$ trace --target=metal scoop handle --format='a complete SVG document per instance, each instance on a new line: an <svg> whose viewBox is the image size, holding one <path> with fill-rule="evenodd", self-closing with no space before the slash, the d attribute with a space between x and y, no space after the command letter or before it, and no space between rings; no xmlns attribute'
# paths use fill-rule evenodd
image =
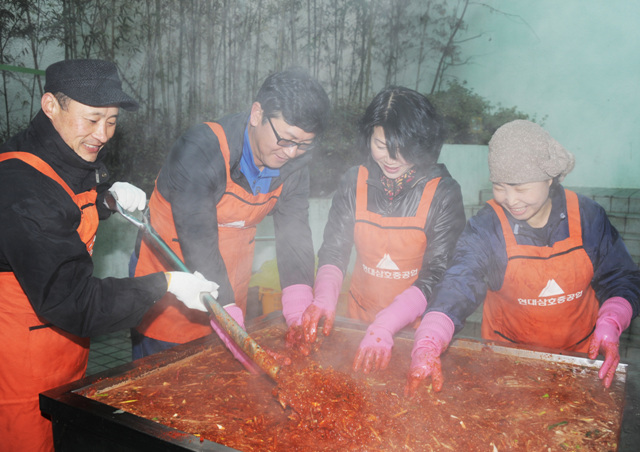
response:
<svg viewBox="0 0 640 452"><path fill-rule="evenodd" d="M214 317L218 323L231 338L247 355L253 361L275 381L281 366L233 319L211 294L203 294L201 297L210 315ZM107 193L105 197L105 203L110 210L117 212L143 232L145 237L154 250L172 266L174 270L192 273L180 258L155 231L145 214L142 221L125 211L111 194Z"/></svg>

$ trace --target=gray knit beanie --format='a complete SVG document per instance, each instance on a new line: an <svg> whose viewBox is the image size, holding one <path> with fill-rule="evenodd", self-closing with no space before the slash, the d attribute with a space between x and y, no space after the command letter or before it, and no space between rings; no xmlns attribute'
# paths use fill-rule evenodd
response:
<svg viewBox="0 0 640 452"><path fill-rule="evenodd" d="M515 120L504 125L497 129L489 142L489 156L490 182L516 184L543 181L558 177L560 182L574 167L575 159L573 155L566 150L539 125L526 120Z"/></svg>

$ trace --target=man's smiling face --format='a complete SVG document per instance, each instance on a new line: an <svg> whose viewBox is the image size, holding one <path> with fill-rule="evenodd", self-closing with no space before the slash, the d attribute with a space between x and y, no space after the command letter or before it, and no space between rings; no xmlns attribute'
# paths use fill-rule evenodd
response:
<svg viewBox="0 0 640 452"><path fill-rule="evenodd" d="M68 146L73 149L75 153L87 162L95 162L99 152L112 137L115 131L119 108L115 106L95 107L89 106L70 99L65 104L64 109L52 93L46 93L43 97L43 111L51 120L54 127Z"/></svg>

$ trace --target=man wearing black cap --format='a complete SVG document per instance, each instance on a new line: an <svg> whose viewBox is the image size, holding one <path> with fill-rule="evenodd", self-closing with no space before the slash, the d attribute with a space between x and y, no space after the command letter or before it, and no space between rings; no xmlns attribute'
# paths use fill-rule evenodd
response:
<svg viewBox="0 0 640 452"><path fill-rule="evenodd" d="M89 349L88 336L103 334L135 326L150 307L169 290L189 308L206 311L198 297L201 292L217 293L217 284L207 281L199 275L176 272L164 274L160 272L137 278L94 278L91 256L99 219L107 218L110 214L103 200L109 191L126 210L144 209L147 197L141 190L127 183L117 182L110 187L105 184L109 176L100 152L114 133L120 108L136 111L138 103L123 92L115 64L100 60L68 60L53 64L46 71L45 92L41 100L41 109L26 129L0 147L0 345L0 451L53 451L51 423L40 414L38 403L38 393L83 377L86 369Z"/></svg>

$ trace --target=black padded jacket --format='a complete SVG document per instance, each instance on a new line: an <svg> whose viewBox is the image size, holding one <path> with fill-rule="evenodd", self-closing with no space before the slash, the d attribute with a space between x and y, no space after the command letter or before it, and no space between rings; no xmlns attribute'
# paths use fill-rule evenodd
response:
<svg viewBox="0 0 640 452"><path fill-rule="evenodd" d="M117 331L135 326L149 307L167 291L166 277L160 272L141 278L109 278L99 279L92 276L93 266L92 259L76 231L80 221L80 209L59 184L24 162L15 158L0 163L0 271L14 273L36 313L45 321L76 335L83 337ZM13 137L0 148L0 153L18 151L35 154L50 165L75 193L81 193L99 185L98 210L101 219L108 218L109 212L102 204L103 195L107 188L108 173L100 158L95 162L84 161L64 142L44 113L40 111L25 130Z"/></svg>
<svg viewBox="0 0 640 452"><path fill-rule="evenodd" d="M435 285L440 281L447 267L457 240L465 225L465 216L460 186L451 176L444 164L437 164L424 169L418 169L416 176L411 183L390 201L384 191L381 181L381 168L369 158L365 166L369 169L367 209L384 216L398 217L415 215L426 183L435 178L441 177L431 205L424 229L427 239L427 248L424 254L422 268L414 285L420 289L429 302ZM347 271L354 242L356 187L358 170L357 166L350 169L342 178L338 189L333 199L328 221L324 231L323 242L318 254L320 266L327 264L335 265L345 273Z"/></svg>
<svg viewBox="0 0 640 452"><path fill-rule="evenodd" d="M218 246L218 226L216 206L224 194L226 186L226 170L218 139L209 126L203 123L191 128L179 138L173 146L158 176L157 188L161 195L171 204L176 230L185 262L189 268L200 272L208 279L220 284L218 300L223 304L231 303L235 299ZM297 284L313 285L314 275L314 251L308 219L309 177L308 165L312 155L306 153L286 163L280 170L280 175L272 180L268 191L272 191L282 185L282 191L273 209L268 215L273 215L277 261L282 288ZM245 130L248 122L248 113L229 115L217 121L224 129L230 152L230 169L232 179L251 194L251 189L247 180L240 170Z"/></svg>

